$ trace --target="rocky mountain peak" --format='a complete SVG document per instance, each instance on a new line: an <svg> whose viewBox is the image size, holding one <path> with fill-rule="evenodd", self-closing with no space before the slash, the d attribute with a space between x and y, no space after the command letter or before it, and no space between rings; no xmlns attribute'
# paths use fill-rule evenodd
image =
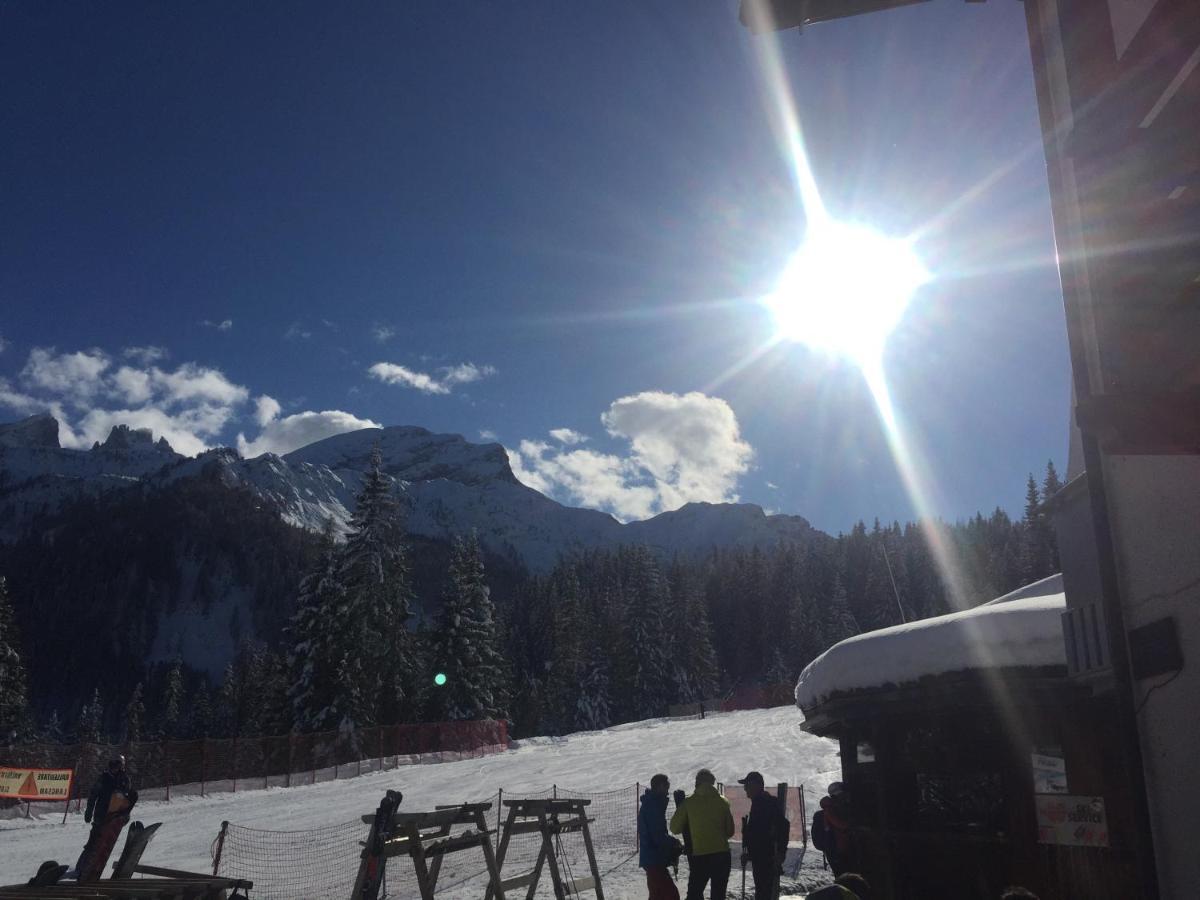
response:
<svg viewBox="0 0 1200 900"><path fill-rule="evenodd" d="M51 415L45 413L34 415L14 423L0 424L0 447L15 448L43 448L58 449L60 445L58 435L59 426L57 420Z"/></svg>
<svg viewBox="0 0 1200 900"><path fill-rule="evenodd" d="M108 437L103 444L96 443L92 449L111 451L155 451L173 454L173 450L165 438L161 438L155 443L152 430L148 428L132 428L125 424L118 424L112 428Z"/></svg>
<svg viewBox="0 0 1200 900"><path fill-rule="evenodd" d="M343 470L364 471L369 465L370 455L377 444L381 450L384 472L401 481L428 481L444 479L467 485L478 485L496 481L516 484L505 450L500 444L473 444L456 434L437 434L416 426L392 426L379 429L365 429L333 436L294 451L284 457L288 462L323 465L334 471Z"/></svg>

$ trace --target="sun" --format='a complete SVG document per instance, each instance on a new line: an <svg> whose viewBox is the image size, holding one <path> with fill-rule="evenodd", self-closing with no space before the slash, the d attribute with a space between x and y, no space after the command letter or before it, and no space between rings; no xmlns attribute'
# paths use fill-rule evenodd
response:
<svg viewBox="0 0 1200 900"><path fill-rule="evenodd" d="M864 367L879 365L886 339L900 320L914 292L932 277L907 240L887 236L861 225L826 220L810 228L804 242L789 261L772 294L764 300L774 316L778 338L800 342L817 350L847 357Z"/></svg>

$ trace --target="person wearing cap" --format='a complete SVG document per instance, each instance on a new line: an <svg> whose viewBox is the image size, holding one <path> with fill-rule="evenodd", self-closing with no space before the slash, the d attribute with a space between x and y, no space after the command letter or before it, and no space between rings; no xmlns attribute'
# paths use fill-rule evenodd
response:
<svg viewBox="0 0 1200 900"><path fill-rule="evenodd" d="M780 807L779 800L766 792L763 776L758 771L752 771L739 781L752 804L742 837L742 862L751 862L756 900L775 900L778 888L779 877L787 850L790 826Z"/></svg>
<svg viewBox="0 0 1200 900"><path fill-rule="evenodd" d="M852 866L852 852L849 829L849 796L844 784L838 780L829 785L827 796L820 800L820 810L813 816L812 833L814 846L822 851L835 877L849 870Z"/></svg>
<svg viewBox="0 0 1200 900"><path fill-rule="evenodd" d="M729 842L734 833L734 824L729 802L717 792L715 775L706 768L698 771L695 777L695 790L691 796L682 797L682 790L675 793L676 809L670 821L670 832L680 834L687 830L691 838L687 900L702 900L706 886L710 885L710 900L725 900L731 865Z"/></svg>

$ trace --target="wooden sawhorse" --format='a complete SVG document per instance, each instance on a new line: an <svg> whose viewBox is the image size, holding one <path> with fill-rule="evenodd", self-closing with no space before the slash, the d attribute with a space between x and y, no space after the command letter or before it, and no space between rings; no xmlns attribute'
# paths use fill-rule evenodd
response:
<svg viewBox="0 0 1200 900"><path fill-rule="evenodd" d="M592 801L585 799L558 798L504 800L503 805L508 808L496 860L497 868L502 870L511 838L516 835L540 833L542 840L536 865L531 872L499 881L501 890L506 891L527 886L526 899L532 900L536 892L543 865L548 865L556 900L563 900L584 890L595 890L596 900L604 900L601 879L588 826L591 820L587 818L586 808ZM559 836L577 831L581 833L586 850L591 876L564 882L560 869L555 842ZM484 900L503 900L503 895L494 893L490 885Z"/></svg>

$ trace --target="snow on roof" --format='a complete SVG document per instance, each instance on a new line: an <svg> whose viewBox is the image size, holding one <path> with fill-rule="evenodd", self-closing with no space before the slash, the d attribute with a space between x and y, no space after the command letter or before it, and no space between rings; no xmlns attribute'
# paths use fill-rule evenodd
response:
<svg viewBox="0 0 1200 900"><path fill-rule="evenodd" d="M810 710L836 693L914 682L925 676L968 670L1020 667L1066 666L1065 648L1060 619L1066 602L1063 592L1013 600L869 632L839 642L807 666L800 676L794 692L798 707Z"/></svg>

